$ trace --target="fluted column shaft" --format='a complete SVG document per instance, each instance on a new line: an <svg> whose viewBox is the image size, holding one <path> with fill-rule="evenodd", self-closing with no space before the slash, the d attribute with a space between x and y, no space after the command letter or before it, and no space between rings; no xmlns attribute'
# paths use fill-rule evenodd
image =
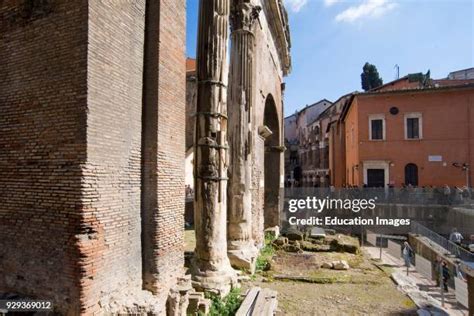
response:
<svg viewBox="0 0 474 316"><path fill-rule="evenodd" d="M229 195L228 215L229 219L228 228L228 253L232 265L239 268L253 269L257 253L257 249L252 239L251 180L251 169L252 127L253 122L251 121L253 104L255 79L255 36L253 30L261 8L251 4L249 0L233 0L231 8L231 43L229 85L229 107L228 111L229 117L229 138L230 142Z"/></svg>
<svg viewBox="0 0 474 316"><path fill-rule="evenodd" d="M224 294L230 290L231 286L235 281L235 271L231 268L227 255L226 235L227 209L227 169L228 165L227 152L227 97L226 88L227 62L226 58L227 50L229 10L229 0L200 0L200 7L197 52L197 104L195 142L194 148L195 198L194 204L195 218L196 246L193 267L193 274L194 286L202 290L217 292Z"/></svg>

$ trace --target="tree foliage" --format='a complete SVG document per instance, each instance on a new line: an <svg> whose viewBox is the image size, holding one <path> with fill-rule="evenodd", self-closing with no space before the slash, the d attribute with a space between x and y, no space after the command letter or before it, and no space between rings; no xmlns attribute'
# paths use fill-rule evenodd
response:
<svg viewBox="0 0 474 316"><path fill-rule="evenodd" d="M361 82L362 88L364 91L368 91L372 89L376 88L382 85L384 81L380 77L377 69L375 65L366 62L364 66L363 67L363 71L361 75Z"/></svg>

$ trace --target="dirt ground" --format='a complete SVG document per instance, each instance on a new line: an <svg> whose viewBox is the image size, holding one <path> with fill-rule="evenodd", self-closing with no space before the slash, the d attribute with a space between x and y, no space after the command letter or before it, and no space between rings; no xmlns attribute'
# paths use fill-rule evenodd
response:
<svg viewBox="0 0 474 316"><path fill-rule="evenodd" d="M191 252L195 250L196 239L195 236L195 231L192 229L187 229L185 230L184 241L184 247L186 252Z"/></svg>
<svg viewBox="0 0 474 316"><path fill-rule="evenodd" d="M278 315L412 315L416 315L414 303L406 296L397 290L396 286L389 277L388 271L379 268L363 254L357 255L342 253L314 253L294 254L282 252L277 252L271 264L271 270L266 272L263 276L256 276L253 281L243 283L243 289L255 286L270 288L278 292ZM346 260L352 268L346 271L340 271L318 268L319 264L333 260ZM305 281L291 281L292 276L305 279ZM289 278L281 280L276 278L285 276Z"/></svg>
<svg viewBox="0 0 474 316"><path fill-rule="evenodd" d="M300 316L327 315L331 316L360 315L416 315L415 304L406 296L397 290L396 286L390 278L390 268L379 268L364 254L355 255L355 254L332 252L305 252L300 254L278 251L270 262L271 270L256 275L249 281L242 283L242 291L254 286L275 289L278 293L278 315ZM320 268L322 263L336 260L346 260L351 267L349 271L338 271ZM194 230L185 230L185 251L193 251L195 246ZM293 281L286 279L281 280L277 277L296 277L305 279L305 281Z"/></svg>

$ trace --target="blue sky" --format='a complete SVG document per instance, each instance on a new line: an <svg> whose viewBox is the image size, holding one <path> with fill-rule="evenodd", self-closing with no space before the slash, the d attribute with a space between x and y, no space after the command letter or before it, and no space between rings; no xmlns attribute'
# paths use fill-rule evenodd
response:
<svg viewBox="0 0 474 316"><path fill-rule="evenodd" d="M474 0L285 0L289 15L292 40L292 71L286 79L285 115L289 115L309 104L324 98L334 101L342 95L355 90L360 90L360 75L363 64L367 61L376 65L384 83L395 79L395 64L399 64L401 77L407 73L426 72L429 68L433 78L446 77L449 72L474 66ZM197 18L199 0L187 0L187 54L191 57L195 56Z"/></svg>

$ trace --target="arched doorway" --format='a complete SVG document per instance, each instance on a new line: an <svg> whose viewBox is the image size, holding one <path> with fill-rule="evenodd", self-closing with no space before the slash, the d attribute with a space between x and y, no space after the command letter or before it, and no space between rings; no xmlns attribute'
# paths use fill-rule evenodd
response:
<svg viewBox="0 0 474 316"><path fill-rule="evenodd" d="M272 96L268 95L265 103L264 114L264 126L270 130L271 134L265 138L264 171L264 182L265 186L264 193L264 227L266 228L280 225L280 165L282 153L283 152L280 143L280 126L275 102Z"/></svg>
<svg viewBox="0 0 474 316"><path fill-rule="evenodd" d="M418 168L416 164L410 163L405 166L405 184L407 185L418 186Z"/></svg>

